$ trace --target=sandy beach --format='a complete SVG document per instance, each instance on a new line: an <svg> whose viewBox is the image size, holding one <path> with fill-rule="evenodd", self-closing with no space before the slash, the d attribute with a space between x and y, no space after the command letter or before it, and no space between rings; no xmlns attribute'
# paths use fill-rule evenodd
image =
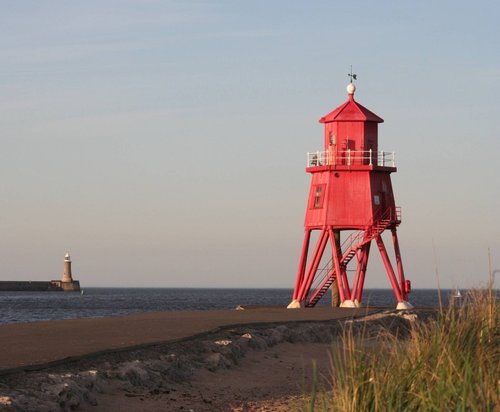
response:
<svg viewBox="0 0 500 412"><path fill-rule="evenodd" d="M402 329L408 321L402 314L380 309L341 309L321 308L310 310L287 310L279 308L260 308L246 310L150 313L126 317L85 319L0 326L0 341L3 349L0 355L0 410L67 410L100 411L119 410L214 411L298 410L304 406L315 372L318 382L328 383L330 366L329 353L345 323L368 319L374 328L393 324ZM313 361L318 370L313 372Z"/></svg>
<svg viewBox="0 0 500 412"><path fill-rule="evenodd" d="M19 368L24 369L59 361L72 357L78 357L113 350L118 350L164 342L172 342L210 332L232 325L244 325L287 322L321 321L357 317L378 311L380 309L318 308L303 310L289 310L279 307L270 307L242 310L186 311L156 312L120 317L87 318L55 321L0 325L0 375L4 370Z"/></svg>
<svg viewBox="0 0 500 412"><path fill-rule="evenodd" d="M85 405L80 410L89 412L119 410L124 412L141 411L269 411L287 411L300 410L306 404L314 374L326 388L330 378L330 362L329 355L332 345L323 343L282 343L266 350L251 350L236 365L215 370L200 367L187 382L173 383L162 389L145 390L140 388L124 389L120 382L108 385L104 391L96 396L97 406ZM313 371L313 361L317 366L317 371Z"/></svg>

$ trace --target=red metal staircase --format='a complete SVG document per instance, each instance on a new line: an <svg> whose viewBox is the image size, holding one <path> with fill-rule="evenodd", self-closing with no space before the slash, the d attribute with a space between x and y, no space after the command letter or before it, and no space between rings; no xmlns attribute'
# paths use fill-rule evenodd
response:
<svg viewBox="0 0 500 412"><path fill-rule="evenodd" d="M397 226L401 223L401 210L398 206L395 210L388 209L380 219L376 220L374 224L367 227L365 230L352 233L341 245L341 249L344 250L340 263L342 270L345 270L348 264L363 246L380 235L386 229ZM335 281L337 276L333 262L333 257L324 267L318 269L315 276L315 281L311 289L313 292L309 300L306 298L306 307L314 307L317 303L325 294Z"/></svg>

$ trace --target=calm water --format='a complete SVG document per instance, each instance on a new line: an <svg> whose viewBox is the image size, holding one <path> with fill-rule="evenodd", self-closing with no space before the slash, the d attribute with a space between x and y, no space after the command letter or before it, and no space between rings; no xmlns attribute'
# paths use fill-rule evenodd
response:
<svg viewBox="0 0 500 412"><path fill-rule="evenodd" d="M115 316L154 311L232 309L239 305L277 305L286 306L291 300L292 291L288 289L166 289L124 288L85 288L85 294L56 292L0 292L0 323L32 322L37 321L89 317ZM364 291L363 301L364 305L395 307L396 303L392 290L373 289ZM409 300L415 307L437 307L439 300L437 290L413 290ZM450 291L442 291L443 302L447 301ZM325 297L321 303L328 306L329 302Z"/></svg>

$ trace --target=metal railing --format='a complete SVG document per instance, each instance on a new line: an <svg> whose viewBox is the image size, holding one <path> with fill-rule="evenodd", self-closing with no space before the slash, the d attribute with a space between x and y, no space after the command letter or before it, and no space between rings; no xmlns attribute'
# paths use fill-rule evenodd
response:
<svg viewBox="0 0 500 412"><path fill-rule="evenodd" d="M371 165L391 167L395 167L395 152L373 151L371 149L366 151L349 150L335 151L325 151L307 152L307 167L325 166L332 165L343 165L347 166L360 165Z"/></svg>
<svg viewBox="0 0 500 412"><path fill-rule="evenodd" d="M394 206L396 207L391 207L384 210L382 210L374 216L374 223L388 221L393 222L402 220L402 207L400 206Z"/></svg>

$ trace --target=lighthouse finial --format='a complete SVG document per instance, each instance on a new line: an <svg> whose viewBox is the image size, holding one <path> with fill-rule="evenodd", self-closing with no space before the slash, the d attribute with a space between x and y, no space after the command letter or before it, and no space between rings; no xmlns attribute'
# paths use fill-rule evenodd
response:
<svg viewBox="0 0 500 412"><path fill-rule="evenodd" d="M348 73L348 75L350 78L350 82L347 87L347 91L350 99L353 99L353 96L356 89L355 85L353 84L353 80L357 80L357 74L353 74L352 69L352 64L350 67L350 73Z"/></svg>
<svg viewBox="0 0 500 412"><path fill-rule="evenodd" d="M357 80L357 74L353 74L352 69L352 65L350 65L350 73L348 73L348 75L350 78L350 83L353 83L353 80Z"/></svg>

